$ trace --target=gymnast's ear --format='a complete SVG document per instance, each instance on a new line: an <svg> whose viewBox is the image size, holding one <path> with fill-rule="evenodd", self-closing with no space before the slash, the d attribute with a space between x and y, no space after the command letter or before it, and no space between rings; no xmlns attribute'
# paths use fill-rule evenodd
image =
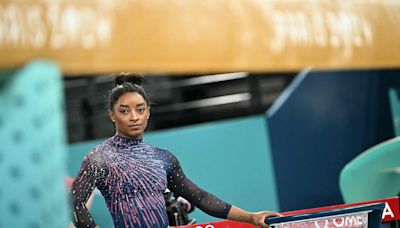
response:
<svg viewBox="0 0 400 228"><path fill-rule="evenodd" d="M109 117L114 124L115 122L115 116L113 111L110 110L108 111Z"/></svg>

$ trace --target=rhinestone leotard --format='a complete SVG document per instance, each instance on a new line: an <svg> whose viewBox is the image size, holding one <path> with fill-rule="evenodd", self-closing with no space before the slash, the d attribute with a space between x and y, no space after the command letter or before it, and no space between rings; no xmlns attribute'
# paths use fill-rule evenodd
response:
<svg viewBox="0 0 400 228"><path fill-rule="evenodd" d="M215 217L226 218L231 206L213 195L201 189L185 176L178 161L174 155L167 150L154 147L141 140L128 139L115 135L94 148L85 157L80 170L71 188L71 194L73 206L73 222L78 227L92 227L96 226L85 204L93 190L97 187L104 197L107 206L112 216L115 227L167 227L169 223L165 205L164 194L167 187L177 195L181 196L205 212Z"/></svg>

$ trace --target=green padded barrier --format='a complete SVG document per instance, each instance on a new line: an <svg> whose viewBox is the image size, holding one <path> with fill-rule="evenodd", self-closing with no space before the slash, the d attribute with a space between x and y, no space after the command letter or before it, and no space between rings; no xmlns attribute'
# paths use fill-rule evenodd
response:
<svg viewBox="0 0 400 228"><path fill-rule="evenodd" d="M389 89L389 98L392 116L393 127L395 136L400 136L400 102L396 89L392 88L393 89Z"/></svg>
<svg viewBox="0 0 400 228"><path fill-rule="evenodd" d="M63 102L63 93L61 75L59 68L51 62L37 60L32 62L17 70L0 72L0 136L1 140L0 149L0 177L1 181L0 190L0 227L8 228L15 227L42 228L41 227L64 228L68 226L69 215L65 191L64 171L65 167L65 147L66 147L64 118L62 106Z"/></svg>
<svg viewBox="0 0 400 228"><path fill-rule="evenodd" d="M396 137L396 138L386 141L375 146L362 153L347 164L341 172L339 182L342 195L345 203L349 203L365 201L395 196L399 193L400 189L400 137Z"/></svg>

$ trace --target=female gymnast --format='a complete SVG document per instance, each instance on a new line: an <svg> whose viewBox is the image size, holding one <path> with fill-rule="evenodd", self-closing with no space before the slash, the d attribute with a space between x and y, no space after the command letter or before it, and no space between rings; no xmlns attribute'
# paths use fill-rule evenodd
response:
<svg viewBox="0 0 400 228"><path fill-rule="evenodd" d="M220 218L251 223L263 227L269 227L263 222L266 217L280 216L280 213L267 211L251 213L229 204L200 188L185 176L177 159L172 153L165 149L161 149L148 144L142 139L150 116L150 106L148 97L142 85L144 79L134 74L121 73L115 79L116 85L108 94L108 108L109 116L115 127L116 134L88 152L83 161L80 170L71 187L71 194L73 206L73 221L76 227L97 227L85 204L94 189L98 188L104 197L116 228L127 227L168 227L169 224L164 197L164 193L167 188L172 191L175 195L183 197L209 215Z"/></svg>

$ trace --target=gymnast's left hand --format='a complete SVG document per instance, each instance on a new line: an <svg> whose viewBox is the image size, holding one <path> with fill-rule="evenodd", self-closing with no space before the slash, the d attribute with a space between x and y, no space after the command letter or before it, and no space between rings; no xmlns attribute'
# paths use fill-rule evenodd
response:
<svg viewBox="0 0 400 228"><path fill-rule="evenodd" d="M265 219L269 217L279 217L283 216L279 213L277 212L265 211L260 212L252 213L252 223L255 225L260 226L264 228L269 228L269 225L265 223Z"/></svg>

